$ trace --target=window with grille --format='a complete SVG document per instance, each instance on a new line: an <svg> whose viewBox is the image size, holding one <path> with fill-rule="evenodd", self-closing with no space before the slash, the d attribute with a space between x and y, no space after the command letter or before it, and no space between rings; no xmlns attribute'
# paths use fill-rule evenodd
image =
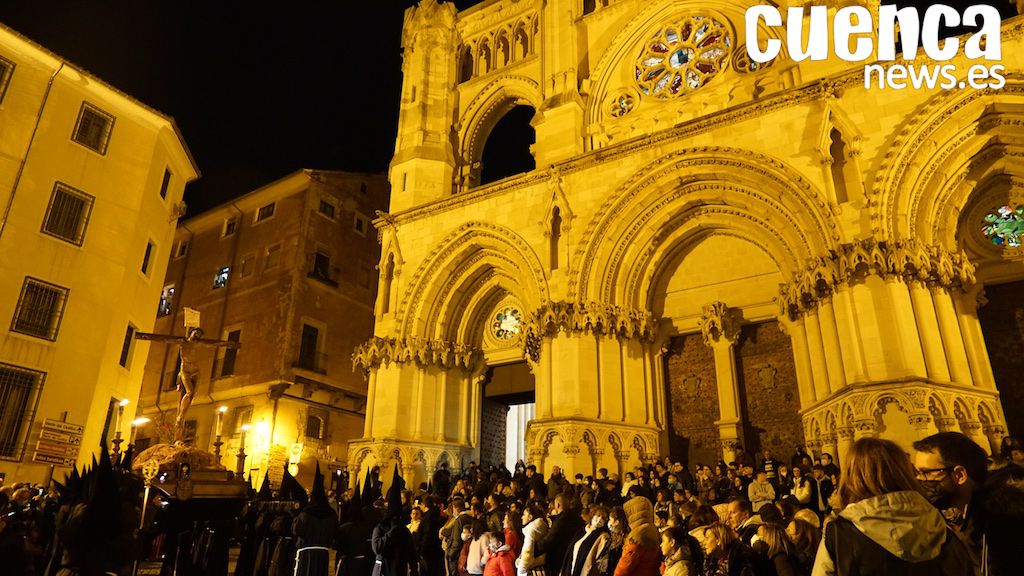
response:
<svg viewBox="0 0 1024 576"><path fill-rule="evenodd" d="M235 366L237 358L238 349L232 348L228 348L224 350L224 355L221 362L221 367L220 376L224 377L234 375L235 373ZM227 340L233 342L240 342L240 330L233 330L227 334Z"/></svg>
<svg viewBox="0 0 1024 576"><path fill-rule="evenodd" d="M222 288L227 284L229 276L230 268L226 266L219 269L214 278L213 285L213 289L217 289Z"/></svg>
<svg viewBox="0 0 1024 576"><path fill-rule="evenodd" d="M357 233L362 236L366 236L367 228L367 220L363 216L356 214L354 221L354 228Z"/></svg>
<svg viewBox="0 0 1024 576"><path fill-rule="evenodd" d="M256 255L253 253L243 255L239 268L240 277L248 277L254 272Z"/></svg>
<svg viewBox="0 0 1024 576"><path fill-rule="evenodd" d="M87 103L83 102L72 137L74 141L101 154L105 155L114 123L114 117Z"/></svg>
<svg viewBox="0 0 1024 576"><path fill-rule="evenodd" d="M233 430L233 435L237 435L241 433L242 426L250 424L252 419L253 411L253 405L240 407L235 409L235 416Z"/></svg>
<svg viewBox="0 0 1024 576"><path fill-rule="evenodd" d="M142 273L147 276L149 275L151 260L154 248L154 244L148 241L144 252L144 256L141 268Z"/></svg>
<svg viewBox="0 0 1024 576"><path fill-rule="evenodd" d="M15 67L14 63L4 58L0 57L0 102L2 102Z"/></svg>
<svg viewBox="0 0 1024 576"><path fill-rule="evenodd" d="M21 461L30 428L33 422L40 391L45 377L44 373L0 362L0 460Z"/></svg>
<svg viewBox="0 0 1024 576"><path fill-rule="evenodd" d="M322 439L323 437L324 420L318 416L311 415L307 417L306 422L305 436L309 438Z"/></svg>
<svg viewBox="0 0 1024 576"><path fill-rule="evenodd" d="M130 324L127 326L121 352L119 363L121 367L129 368L129 366L133 349L134 335L136 331L135 327Z"/></svg>
<svg viewBox="0 0 1024 576"><path fill-rule="evenodd" d="M323 215L332 220L335 218L336 208L333 204L324 200L320 200L319 207L319 213Z"/></svg>
<svg viewBox="0 0 1024 576"><path fill-rule="evenodd" d="M95 198L85 193L58 182L54 187L43 225L42 232L79 246L83 244L84 236Z"/></svg>
<svg viewBox="0 0 1024 576"><path fill-rule="evenodd" d="M265 262L265 270L270 270L274 269L279 265L281 248L280 244L275 244L268 247L266 251Z"/></svg>
<svg viewBox="0 0 1024 576"><path fill-rule="evenodd" d="M160 197L164 199L166 198L169 187L171 177L171 173L169 169L165 169L160 189Z"/></svg>
<svg viewBox="0 0 1024 576"><path fill-rule="evenodd" d="M69 289L28 277L24 281L11 329L16 332L49 340L56 340L58 329L69 293Z"/></svg>
<svg viewBox="0 0 1024 576"><path fill-rule="evenodd" d="M255 219L256 224L270 218L274 215L276 207L276 203L271 203L260 208L257 213Z"/></svg>
<svg viewBox="0 0 1024 576"><path fill-rule="evenodd" d="M158 316L163 316L170 315L173 310L173 301L175 290L175 286L172 284L164 287L162 292L158 309Z"/></svg>
<svg viewBox="0 0 1024 576"><path fill-rule="evenodd" d="M175 259L180 259L187 255L190 244L188 240L183 240L179 242L178 247L175 253Z"/></svg>
<svg viewBox="0 0 1024 576"><path fill-rule="evenodd" d="M222 231L222 238L233 236L235 234L237 227L237 217L231 217L224 220L224 223Z"/></svg>

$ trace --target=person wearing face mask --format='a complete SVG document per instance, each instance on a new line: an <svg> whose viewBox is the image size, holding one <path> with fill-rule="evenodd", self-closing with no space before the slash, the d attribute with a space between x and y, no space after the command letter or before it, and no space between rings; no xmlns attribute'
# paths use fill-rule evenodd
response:
<svg viewBox="0 0 1024 576"><path fill-rule="evenodd" d="M613 576L623 552L626 536L630 530L627 514L620 505L609 509L607 524L609 535L609 541L603 552L596 559L597 573L601 576Z"/></svg>
<svg viewBox="0 0 1024 576"><path fill-rule="evenodd" d="M488 545L489 549L488 557L484 571L482 576L515 576L515 571L513 560L513 554L509 545L505 543L503 534L499 532L495 532L492 536Z"/></svg>
<svg viewBox="0 0 1024 576"><path fill-rule="evenodd" d="M662 532L660 548L664 559L663 576L696 576L702 573L703 559L703 554L701 546L695 538L689 534L681 527L674 527Z"/></svg>
<svg viewBox="0 0 1024 576"><path fill-rule="evenodd" d="M603 506L595 505L590 508L591 517L590 521L571 544L567 553L560 572L560 576L599 576L597 559L603 555L610 541L609 531L606 527L608 519L608 510Z"/></svg>
<svg viewBox="0 0 1024 576"><path fill-rule="evenodd" d="M942 513L948 524L964 536L970 545L972 554L979 563L984 554L984 527L979 513L983 505L977 501L979 492L987 477L987 456L983 449L965 435L957 432L941 432L913 442L913 462L917 479L922 486L929 501Z"/></svg>

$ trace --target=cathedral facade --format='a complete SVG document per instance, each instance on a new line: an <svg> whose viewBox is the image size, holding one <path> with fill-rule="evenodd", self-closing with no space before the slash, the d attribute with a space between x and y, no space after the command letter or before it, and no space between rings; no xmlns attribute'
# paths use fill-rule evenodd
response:
<svg viewBox="0 0 1024 576"><path fill-rule="evenodd" d="M1020 249L982 231L994 208L1023 203L1024 19L1004 19L1001 36L1007 84L998 90L865 88L863 62L793 60L784 52L762 65L746 56L745 2L665 0L492 0L459 12L450 3L423 0L406 11L402 46L404 83L391 183L390 211L376 220L382 245L374 338L357 348L352 361L369 379L364 438L350 444L349 469L398 464L407 480L421 482L443 461L456 468L493 452L492 407L529 399L536 410L525 431L525 458L545 471L556 464L568 473L622 472L667 454L690 465L733 459L738 446L788 455L797 444L842 457L856 437L881 436L904 445L940 430L961 430L988 450L998 449L1012 408L1022 408L1011 365L1020 352L1020 323L995 327L1010 344L999 366L978 313L989 285L1008 295L1024 276ZM484 148L501 119L520 106L532 110L534 169L490 182L485 177ZM996 318L1022 316L1011 294L986 304ZM759 41L786 37L784 28L757 29ZM972 65L962 54L951 61L962 76Z"/></svg>

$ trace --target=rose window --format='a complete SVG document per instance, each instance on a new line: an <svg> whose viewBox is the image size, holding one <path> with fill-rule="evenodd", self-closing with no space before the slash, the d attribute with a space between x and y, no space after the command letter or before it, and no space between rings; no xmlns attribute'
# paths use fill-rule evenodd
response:
<svg viewBox="0 0 1024 576"><path fill-rule="evenodd" d="M1001 206L995 212L984 215L984 224L981 229L983 233L994 245L999 246L1017 247L1021 246L1021 236L1024 236L1024 206L1019 206L1014 209L1009 206Z"/></svg>
<svg viewBox="0 0 1024 576"><path fill-rule="evenodd" d="M635 67L635 79L642 93L664 99L672 98L695 90L706 84L724 68L732 49L730 35L725 25L714 18L703 16L692 16L663 27L649 39L642 49Z"/></svg>
<svg viewBox="0 0 1024 576"><path fill-rule="evenodd" d="M521 333L522 320L520 312L517 308L510 307L506 307L496 313L492 325L492 331L495 337L500 340L511 340Z"/></svg>

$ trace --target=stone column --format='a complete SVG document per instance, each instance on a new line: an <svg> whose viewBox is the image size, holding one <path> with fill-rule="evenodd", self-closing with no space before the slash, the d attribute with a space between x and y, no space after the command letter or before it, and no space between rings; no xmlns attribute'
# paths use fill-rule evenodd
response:
<svg viewBox="0 0 1024 576"><path fill-rule="evenodd" d="M854 442L855 431L852 426L837 428L836 433L838 441L837 444L837 450L838 454L835 455L835 460L838 464L844 462Z"/></svg>
<svg viewBox="0 0 1024 576"><path fill-rule="evenodd" d="M822 435L821 440L822 445L821 448L822 454L827 453L832 457L834 461L839 462L838 455L837 433L827 433Z"/></svg>
<svg viewBox="0 0 1024 576"><path fill-rule="evenodd" d="M830 392L830 375L828 367L827 358L822 338L822 333L818 315L815 310L810 310L804 315L804 319L814 384L815 396L819 401L829 396Z"/></svg>
<svg viewBox="0 0 1024 576"><path fill-rule="evenodd" d="M411 490L415 485L415 469L414 464L403 461L400 466L401 474L407 486Z"/></svg>
<svg viewBox="0 0 1024 576"><path fill-rule="evenodd" d="M830 392L834 393L843 388L846 384L845 372L836 319L831 299L823 299L819 304L819 322L825 354L825 358L828 371Z"/></svg>
<svg viewBox="0 0 1024 576"><path fill-rule="evenodd" d="M543 470L543 465L545 457L545 450L541 448L530 448L527 453L527 465L532 464L536 466L539 472Z"/></svg>
<svg viewBox="0 0 1024 576"><path fill-rule="evenodd" d="M1000 451L1003 438L1006 436L1006 431L1004 426L997 424L988 424L983 427L983 433L988 439L991 450L991 454L998 455Z"/></svg>
<svg viewBox="0 0 1024 576"><path fill-rule="evenodd" d="M940 331L947 358L952 379L955 383L971 386L973 382L958 318L950 295L945 288L932 288L932 294Z"/></svg>
<svg viewBox="0 0 1024 576"><path fill-rule="evenodd" d="M950 381L950 376L931 293L923 282L912 282L909 286L912 304L922 345L928 377L940 382L946 382Z"/></svg>
<svg viewBox="0 0 1024 576"><path fill-rule="evenodd" d="M952 417L940 417L935 419L936 426L940 432L960 432L959 424L956 418Z"/></svg>
<svg viewBox="0 0 1024 576"><path fill-rule="evenodd" d="M719 404L719 419L716 423L723 446L723 456L728 463L734 459L734 453L724 447L728 443L737 444L742 443L742 424L740 418L740 411L737 372L734 350L739 334L739 323L734 311L722 302L714 302L704 306L699 324L705 344L713 349Z"/></svg>
<svg viewBox="0 0 1024 576"><path fill-rule="evenodd" d="M855 421L855 430L854 434L856 439L868 437L875 437L877 434L877 422L873 419L863 419Z"/></svg>
<svg viewBox="0 0 1024 576"><path fill-rule="evenodd" d="M618 472L620 480L624 480L624 475L627 470L626 466L631 456L630 450L627 449L623 450L615 450L614 454L617 464Z"/></svg>
<svg viewBox="0 0 1024 576"><path fill-rule="evenodd" d="M589 450L592 462L592 474L596 476L596 472L600 466L601 459L606 451L600 448L591 448Z"/></svg>
<svg viewBox="0 0 1024 576"><path fill-rule="evenodd" d="M812 439L806 441L806 446L812 458L812 460L821 456L822 450L822 442L818 439Z"/></svg>
<svg viewBox="0 0 1024 576"><path fill-rule="evenodd" d="M931 423L932 423L932 416L927 413L922 413L918 414L912 414L909 418L910 422L915 429L916 437L919 440L929 435Z"/></svg>
<svg viewBox="0 0 1024 576"><path fill-rule="evenodd" d="M977 444L987 451L989 442L985 435L982 432L982 424L978 421L966 421L961 424L961 426L963 433L973 440Z"/></svg>

